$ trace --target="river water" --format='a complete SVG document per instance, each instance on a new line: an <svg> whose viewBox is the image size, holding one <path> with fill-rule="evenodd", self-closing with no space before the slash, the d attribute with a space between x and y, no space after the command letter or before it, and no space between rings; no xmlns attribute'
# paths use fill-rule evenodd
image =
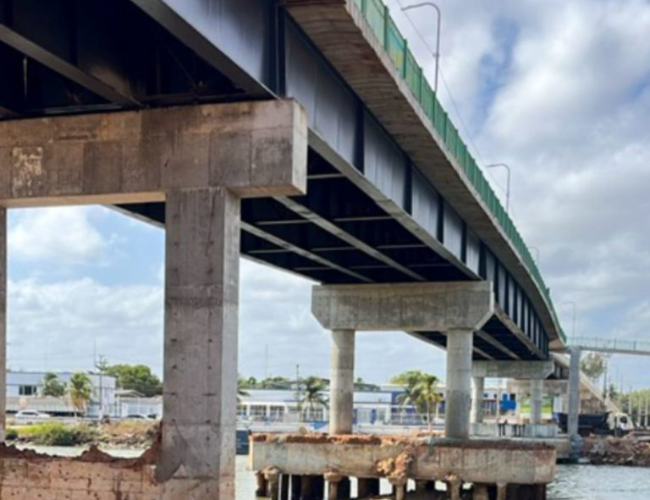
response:
<svg viewBox="0 0 650 500"><path fill-rule="evenodd" d="M650 500L650 469L625 467L577 465L558 465L555 483L549 486L548 495L548 500ZM254 475L248 468L248 457L238 456L236 463L236 494L237 500L254 500L256 483ZM36 447L37 451L54 455L62 455L69 456L81 453L82 449L68 448ZM110 453L118 456L131 457L139 455L142 451L123 450L111 450Z"/></svg>

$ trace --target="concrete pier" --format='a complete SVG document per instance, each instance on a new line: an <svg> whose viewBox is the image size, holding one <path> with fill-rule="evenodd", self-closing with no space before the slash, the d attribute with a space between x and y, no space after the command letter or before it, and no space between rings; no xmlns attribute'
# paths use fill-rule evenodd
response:
<svg viewBox="0 0 650 500"><path fill-rule="evenodd" d="M484 417L484 409L483 407L484 403L485 381L485 377L473 377L473 383L472 390L473 388L472 405L472 417L471 421L476 424L480 424L483 423Z"/></svg>
<svg viewBox="0 0 650 500"><path fill-rule="evenodd" d="M232 409L236 407L237 379L237 325L239 254L239 200L225 189L172 190L167 196L165 308L164 383L164 418L162 424L163 445L160 463L155 475L162 482L182 471L182 477L220 477L214 485L215 493L229 499L234 493L234 473L236 417Z"/></svg>
<svg viewBox="0 0 650 500"><path fill-rule="evenodd" d="M455 282L382 285L342 285L314 286L312 293L312 312L323 327L333 331L332 381L335 387L332 393L333 403L347 405L351 398L347 393L352 376L354 344L347 344L347 350L352 349L352 359L346 359L340 351L351 332L366 331L439 331L447 335L447 409L446 426L447 436L459 439L468 439L470 432L471 381L472 373L473 332L481 327L492 315L494 308L494 299L490 282ZM335 414L331 428L336 431L340 429L352 429L345 420L351 413L351 404L343 416ZM343 369L334 368L340 364Z"/></svg>
<svg viewBox="0 0 650 500"><path fill-rule="evenodd" d="M462 439L469 439L470 433L471 382L472 378L472 354L473 330L453 330L447 336L447 357L446 390L445 436L449 438Z"/></svg>
<svg viewBox="0 0 650 500"><path fill-rule="evenodd" d="M531 387L530 400L531 413L530 418L530 423L534 425L542 425L543 390L544 386L542 379L537 378L533 378L530 382Z"/></svg>
<svg viewBox="0 0 650 500"><path fill-rule="evenodd" d="M6 312L7 304L7 210L0 207L0 443L4 443L6 439L6 384L7 358L6 354L7 338Z"/></svg>
<svg viewBox="0 0 650 500"><path fill-rule="evenodd" d="M568 433L570 437L578 435L578 420L580 401L580 397L579 393L580 389L580 372L581 350L577 348L571 349L570 362L569 385L569 401L568 424Z"/></svg>
<svg viewBox="0 0 650 500"><path fill-rule="evenodd" d="M242 197L301 195L306 189L307 123L304 111L293 101L261 101L39 119L0 124L0 178L0 207L29 207L97 203L106 205L166 201L165 321L162 444L153 468L149 463L91 462L59 461L57 467L42 467L42 482L34 480L26 496L23 479L0 478L2 498L106 498L109 490L111 498L185 500L229 500L234 499L237 335L239 269L240 205ZM5 365L6 243L6 208L1 208L0 221L0 387L4 387ZM277 499L279 481L274 471L266 470L264 484ZM12 454L10 458L0 456L0 468L13 467L20 471L21 455ZM4 388L0 393L0 410L4 410Z"/></svg>
<svg viewBox="0 0 650 500"><path fill-rule="evenodd" d="M353 426L354 367L355 353L355 332L351 330L332 330L331 370L330 387L330 415L329 430L331 435L342 434L351 434Z"/></svg>

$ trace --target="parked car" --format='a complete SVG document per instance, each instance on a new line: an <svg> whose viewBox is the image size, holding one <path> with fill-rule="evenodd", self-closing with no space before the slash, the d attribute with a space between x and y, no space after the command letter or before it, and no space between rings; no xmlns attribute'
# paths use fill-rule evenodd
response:
<svg viewBox="0 0 650 500"><path fill-rule="evenodd" d="M150 419L147 415L141 414L130 414L125 417L123 417L124 419L129 420L150 420Z"/></svg>
<svg viewBox="0 0 650 500"><path fill-rule="evenodd" d="M37 410L33 410L25 409L27 410L22 410L16 413L14 419L17 423L26 424L30 424L50 419L51 417L49 414L41 412Z"/></svg>

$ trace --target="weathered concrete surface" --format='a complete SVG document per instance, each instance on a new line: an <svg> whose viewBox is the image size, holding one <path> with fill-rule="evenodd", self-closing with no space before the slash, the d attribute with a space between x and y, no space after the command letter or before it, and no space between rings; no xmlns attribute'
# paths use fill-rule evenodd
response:
<svg viewBox="0 0 650 500"><path fill-rule="evenodd" d="M329 426L330 434L351 434L353 426L354 367L355 355L355 332L350 330L332 330L332 339L330 394L330 419Z"/></svg>
<svg viewBox="0 0 650 500"><path fill-rule="evenodd" d="M335 471L343 476L366 478L403 476L415 480L444 480L453 474L465 482L489 484L503 483L510 484L546 484L553 481L555 470L556 452L554 447L543 444L500 441L457 441L408 438L380 438L372 436L345 436L338 440L334 437L293 435L255 435L252 442L251 465L252 470L261 470L268 466L277 467L282 473L302 475L322 475L325 470Z"/></svg>
<svg viewBox="0 0 650 500"><path fill-rule="evenodd" d="M447 356L445 414L445 434L446 438L466 439L470 437L471 382L472 376L472 356L473 330L459 330L450 332L447 336Z"/></svg>
<svg viewBox="0 0 650 500"><path fill-rule="evenodd" d="M542 421L543 392L543 379L537 378L531 380L531 385L530 402L531 410L530 421L532 425L541 425Z"/></svg>
<svg viewBox="0 0 650 500"><path fill-rule="evenodd" d="M554 373L554 363L552 360L546 361L506 361L491 360L487 361L474 361L472 368L473 377L499 378L530 379L543 379Z"/></svg>
<svg viewBox="0 0 650 500"><path fill-rule="evenodd" d="M164 390L163 448L160 464L156 471L157 478L162 481L172 477L203 478L219 478L219 498L234 498L234 477L237 377L237 359L240 199L223 188L173 190L168 193L166 208L166 264L165 297Z"/></svg>
<svg viewBox="0 0 650 500"><path fill-rule="evenodd" d="M0 443L4 443L6 436L6 384L7 358L6 354L7 336L6 314L7 298L7 210L0 207Z"/></svg>
<svg viewBox="0 0 650 500"><path fill-rule="evenodd" d="M362 100L405 152L410 156L424 174L487 245L498 254L499 258L522 286L532 301L550 337L552 348L562 347L557 325L543 291L527 270L513 245L465 174L463 168L445 151L444 144L397 68L383 48L383 39L378 39L360 11L356 0L283 0L293 18Z"/></svg>
<svg viewBox="0 0 650 500"><path fill-rule="evenodd" d="M314 286L312 292L312 312L321 325L329 330L342 329L361 331L392 331L396 330L417 331L477 330L492 316L494 308L494 299L490 282L456 282L451 283L340 285Z"/></svg>
<svg viewBox="0 0 650 500"><path fill-rule="evenodd" d="M165 192L173 189L208 187L227 187L241 197L303 194L306 187L307 121L304 111L294 100L269 101L202 105L131 112L109 113L0 122L0 206L39 206L80 203L121 203L165 200Z"/></svg>
<svg viewBox="0 0 650 500"><path fill-rule="evenodd" d="M217 498L218 482L202 480L181 480L174 478L164 483L158 483L154 476L155 466L150 456L143 459L117 459L96 451L88 452L80 458L73 459L40 455L33 452L20 452L12 448L4 448L0 448L0 499L5 500L119 500L203 500Z"/></svg>
<svg viewBox="0 0 650 500"><path fill-rule="evenodd" d="M485 381L484 377L474 377L473 380L472 393L473 391L472 402L472 414L471 423L479 424L483 422L484 414L484 409L483 407L484 403Z"/></svg>

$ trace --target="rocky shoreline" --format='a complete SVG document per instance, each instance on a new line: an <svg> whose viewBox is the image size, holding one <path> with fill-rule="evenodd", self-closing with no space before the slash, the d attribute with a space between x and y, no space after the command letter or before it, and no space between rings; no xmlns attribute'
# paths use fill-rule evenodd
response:
<svg viewBox="0 0 650 500"><path fill-rule="evenodd" d="M609 436L593 436L585 439L582 448L583 458L587 460L594 465L616 465L627 466L650 467L650 436L630 435L622 438L617 438Z"/></svg>

